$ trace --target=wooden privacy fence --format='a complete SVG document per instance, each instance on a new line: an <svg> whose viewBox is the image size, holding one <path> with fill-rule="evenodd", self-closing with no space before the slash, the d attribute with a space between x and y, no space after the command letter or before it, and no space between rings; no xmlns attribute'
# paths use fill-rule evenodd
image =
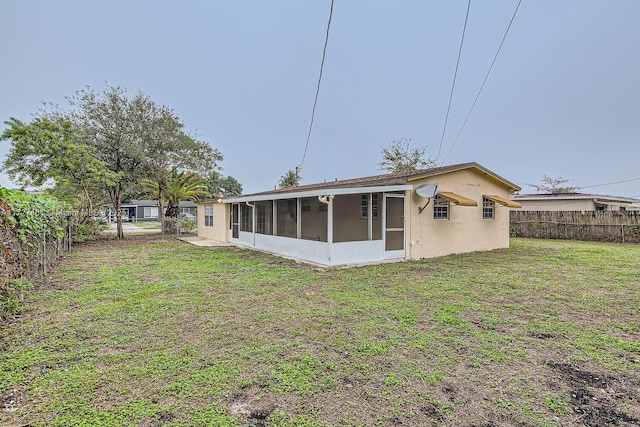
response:
<svg viewBox="0 0 640 427"><path fill-rule="evenodd" d="M512 237L518 237L594 241L630 243L640 243L640 211L596 211L592 212L570 211L510 211L510 233Z"/></svg>

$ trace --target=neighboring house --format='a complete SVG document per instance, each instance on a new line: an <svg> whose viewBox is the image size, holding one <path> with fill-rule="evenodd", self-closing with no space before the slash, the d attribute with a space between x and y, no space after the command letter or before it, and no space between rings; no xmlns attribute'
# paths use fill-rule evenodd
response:
<svg viewBox="0 0 640 427"><path fill-rule="evenodd" d="M504 207L519 207L518 203L509 200L509 194L521 188L474 162L421 170L321 183L203 202L198 203L198 236L327 266L363 264L395 260L430 258L450 254L509 247L509 209ZM435 198L426 198L417 194L416 189L424 195L424 187L438 183L438 192Z"/></svg>
<svg viewBox="0 0 640 427"><path fill-rule="evenodd" d="M577 193L571 193L567 194L536 194L514 195L511 199L521 204L523 211L580 211L584 212L595 211L615 211L636 210L640 210L640 200L632 198L602 195Z"/></svg>
<svg viewBox="0 0 640 427"><path fill-rule="evenodd" d="M121 214L124 221L132 222L143 221L159 221L159 209L157 200L132 200L122 204ZM197 203L190 201L181 201L179 205L181 213L191 214L195 215L197 210ZM115 220L113 217L111 221Z"/></svg>

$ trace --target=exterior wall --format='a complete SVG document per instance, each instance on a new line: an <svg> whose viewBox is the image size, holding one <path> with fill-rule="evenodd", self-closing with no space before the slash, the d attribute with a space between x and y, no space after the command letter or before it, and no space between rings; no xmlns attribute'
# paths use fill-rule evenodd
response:
<svg viewBox="0 0 640 427"><path fill-rule="evenodd" d="M197 212L198 236L224 242L228 242L229 216L229 205L221 203L211 202L209 203L200 203ZM213 205L213 227L205 226L205 205Z"/></svg>
<svg viewBox="0 0 640 427"><path fill-rule="evenodd" d="M509 208L495 202L494 219L483 219L482 213L483 195L497 195L508 199L508 188L496 181L487 179L471 169L456 172L413 182L414 189L421 184L439 182L439 191L452 192L477 201L477 207L460 206L450 203L448 220L433 218L433 199L422 213L418 214L418 208L426 204L426 199L417 196L414 190L406 199L409 209L406 225L406 259L428 258L453 254L496 249L509 247Z"/></svg>
<svg viewBox="0 0 640 427"><path fill-rule="evenodd" d="M521 211L595 211L595 203L590 199L581 199L579 200L515 200L522 205Z"/></svg>

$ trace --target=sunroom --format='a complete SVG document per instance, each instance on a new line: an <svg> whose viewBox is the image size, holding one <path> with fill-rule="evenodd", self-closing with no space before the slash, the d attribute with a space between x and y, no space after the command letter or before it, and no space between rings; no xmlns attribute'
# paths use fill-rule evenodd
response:
<svg viewBox="0 0 640 427"><path fill-rule="evenodd" d="M335 266L405 259L405 228L406 208L405 197L413 187L409 185L338 188L282 193L271 193L226 198L224 202L230 209L228 242L323 265Z"/></svg>

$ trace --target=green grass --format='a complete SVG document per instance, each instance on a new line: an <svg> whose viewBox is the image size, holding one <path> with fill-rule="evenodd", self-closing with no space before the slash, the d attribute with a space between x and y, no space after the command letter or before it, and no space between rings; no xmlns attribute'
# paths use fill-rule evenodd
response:
<svg viewBox="0 0 640 427"><path fill-rule="evenodd" d="M159 221L139 221L134 223L136 227L148 229L148 228L153 229L160 229L160 225L161 225Z"/></svg>
<svg viewBox="0 0 640 427"><path fill-rule="evenodd" d="M514 239L510 249L452 256L429 260L325 271L264 254L230 248L203 248L153 236L134 236L121 241L109 240L77 246L61 263L48 286L28 294L24 314L0 330L0 424L44 426L153 426L276 426L513 425L534 426L589 425L634 425L640 421L640 254L639 246Z"/></svg>

